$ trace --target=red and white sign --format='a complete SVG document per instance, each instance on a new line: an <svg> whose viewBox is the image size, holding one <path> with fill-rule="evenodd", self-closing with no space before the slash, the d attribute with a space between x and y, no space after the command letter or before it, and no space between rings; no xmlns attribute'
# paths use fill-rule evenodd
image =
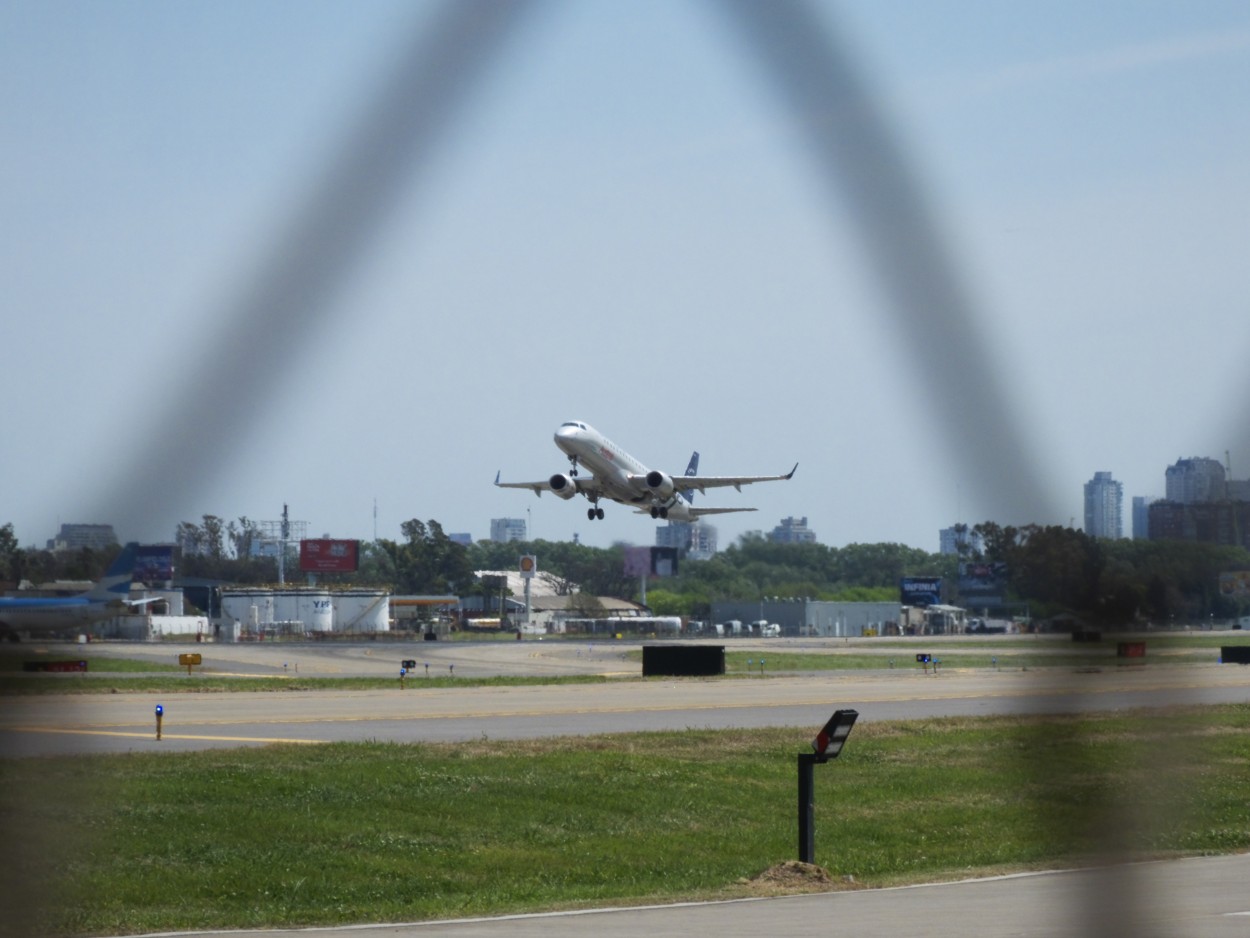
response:
<svg viewBox="0 0 1250 938"><path fill-rule="evenodd" d="M300 541L300 571L312 573L349 573L358 571L359 551L359 540L312 539Z"/></svg>

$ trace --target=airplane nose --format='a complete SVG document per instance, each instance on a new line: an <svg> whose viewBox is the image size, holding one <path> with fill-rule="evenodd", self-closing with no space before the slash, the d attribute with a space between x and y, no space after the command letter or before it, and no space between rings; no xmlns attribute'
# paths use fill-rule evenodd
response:
<svg viewBox="0 0 1250 938"><path fill-rule="evenodd" d="M564 424L558 428L554 436L554 441L558 448L571 455L574 450L570 448L575 446L579 436L580 428L572 424Z"/></svg>

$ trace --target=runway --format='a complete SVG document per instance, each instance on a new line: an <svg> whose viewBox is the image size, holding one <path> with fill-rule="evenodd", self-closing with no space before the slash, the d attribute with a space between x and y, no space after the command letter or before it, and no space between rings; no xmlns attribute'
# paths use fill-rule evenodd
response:
<svg viewBox="0 0 1250 938"><path fill-rule="evenodd" d="M1100 711L1141 707L1250 701L1250 669L1229 665L1207 665L1021 670L944 670L936 674L908 668L710 679L620 680L597 684L561 684L509 687L424 687L424 659L432 659L431 668L471 677L474 673L639 674L639 664L629 662L629 646L576 646L570 643L492 643L484 645L445 645L418 658L417 676L387 691L282 691L279 677L272 692L66 695L9 698L0 717L0 746L7 755L21 756L138 751L183 751L227 746L341 741L446 742L687 729L792 726L799 732L816 731L836 708L853 707L868 721L949 716ZM302 674L396 672L402 655L417 657L412 644L395 648L353 646L340 654L320 646L204 646L205 660L233 673L293 674L294 661ZM157 741L154 710L158 703L164 708L162 738ZM138 649L174 661L177 651Z"/></svg>

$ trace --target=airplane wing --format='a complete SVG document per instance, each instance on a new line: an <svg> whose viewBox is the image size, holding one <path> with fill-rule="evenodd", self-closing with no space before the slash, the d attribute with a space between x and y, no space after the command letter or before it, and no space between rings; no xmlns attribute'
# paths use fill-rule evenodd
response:
<svg viewBox="0 0 1250 938"><path fill-rule="evenodd" d="M794 474L797 469L797 464L786 474L770 476L700 476L694 475L676 476L672 478L674 490L681 492L695 490L705 494L707 488L726 487L731 486L741 492L741 486L759 482L789 480Z"/></svg>
<svg viewBox="0 0 1250 938"><path fill-rule="evenodd" d="M497 487L529 489L540 497L545 492L553 492L549 479L535 482L513 482L505 483L500 481L500 472L498 472L494 483ZM579 477L569 478L578 494L603 495L603 490L599 482L592 477Z"/></svg>

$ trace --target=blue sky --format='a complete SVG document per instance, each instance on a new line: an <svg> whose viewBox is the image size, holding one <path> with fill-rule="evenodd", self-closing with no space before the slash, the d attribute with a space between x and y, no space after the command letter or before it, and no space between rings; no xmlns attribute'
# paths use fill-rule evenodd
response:
<svg viewBox="0 0 1250 938"><path fill-rule="evenodd" d="M712 495L706 501L761 510L718 520L722 541L802 515L825 543L897 541L935 551L938 529L957 521L1082 523L1081 485L1106 469L1133 495L1162 495L1165 467L1180 457L1231 455L1236 478L1250 477L1246 398L1250 283L1250 8L1243 3L817 3L851 54L919 183L988 351L971 384L1008 408L1011 433L983 435L971 454L951 445L950 422L975 393L942 396L955 358L938 344L923 359L910 352L869 263L848 197L821 188L818 164L740 32L709 3L542 3L523 18L412 172L390 185L360 254L273 350L221 338L244 297L299 231L298 215L413 30L430 25L436 5L375 2L8 3L0 11L0 192L7 445L0 449L0 514L24 544L44 542L62 521L113 522L124 539L168 540L176 522L211 514L272 520L284 504L316 534L370 538L391 537L413 516L485 538L491 517L528 517L536 537L652 543L654 523L616 506L592 525L578 503L491 487L497 469L509 480L539 479L566 467L550 436L562 420L587 420L650 465L679 472L695 448L707 474L799 471L792 482ZM1002 510L975 474L993 475L1019 449L1034 466L1045 497ZM212 420L180 419L179 395L202 384L217 406Z"/></svg>

